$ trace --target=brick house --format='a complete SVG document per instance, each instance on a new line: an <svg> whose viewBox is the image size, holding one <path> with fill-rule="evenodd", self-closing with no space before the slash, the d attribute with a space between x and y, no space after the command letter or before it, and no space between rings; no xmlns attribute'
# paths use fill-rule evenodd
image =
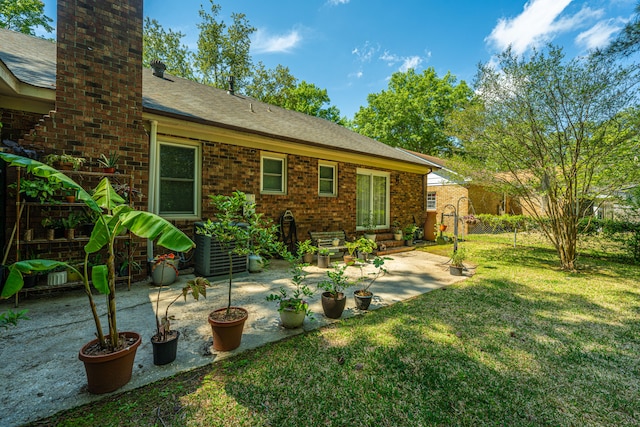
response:
<svg viewBox="0 0 640 427"><path fill-rule="evenodd" d="M42 153L66 153L87 158L87 170L93 170L100 155L114 151L120 154L119 170L133 176L133 185L145 196L135 206L163 215L192 236L193 223L213 215L208 203L208 194L228 194L235 190L243 191L255 199L257 210L276 222L286 209L295 216L298 241L307 238L309 231L345 230L351 237L362 231L363 219L374 211L378 232L387 232L394 220L406 223L424 220L427 195L427 175L436 168L410 154L365 137L328 121L266 104L235 93L142 68L142 0L89 2L57 0L57 44L0 28L0 105L1 139L14 141ZM1 222L5 247L15 220L15 205L4 193ZM138 258L150 257L154 248L139 241ZM2 191L12 179L11 169L2 172Z"/></svg>
<svg viewBox="0 0 640 427"><path fill-rule="evenodd" d="M406 152L420 158L435 169L428 177L426 200L426 208L427 212L425 224L425 228L427 239L433 239L435 235L434 231L435 225L442 222L448 227L448 231L453 229L454 218L451 214L457 210L460 218L472 214L486 214L501 215L506 213L513 214L521 214L522 210L517 202L510 197L488 190L482 186L475 184L468 178L447 167L447 160L407 150Z"/></svg>

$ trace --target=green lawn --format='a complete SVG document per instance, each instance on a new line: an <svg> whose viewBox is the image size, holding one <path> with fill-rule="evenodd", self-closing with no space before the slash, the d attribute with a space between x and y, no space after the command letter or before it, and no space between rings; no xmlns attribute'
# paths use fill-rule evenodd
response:
<svg viewBox="0 0 640 427"><path fill-rule="evenodd" d="M518 235L518 247L513 249L513 236L470 237L463 245L468 249L469 261L478 265L476 276L459 284L319 330L241 354L238 357L62 414L41 423L46 425L225 426L315 426L540 425L560 426L595 425L640 425L640 267L620 259L614 248L607 248L605 242L595 240L583 244L579 273L559 272L554 251L537 236ZM451 247L434 246L425 250L449 252Z"/></svg>

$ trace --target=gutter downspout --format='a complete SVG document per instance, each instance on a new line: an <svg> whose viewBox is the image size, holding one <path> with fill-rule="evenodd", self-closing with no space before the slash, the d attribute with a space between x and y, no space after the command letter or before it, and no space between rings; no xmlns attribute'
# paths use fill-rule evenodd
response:
<svg viewBox="0 0 640 427"><path fill-rule="evenodd" d="M149 212L156 213L156 182L155 178L157 175L158 166L157 151L157 137L158 121L154 120L149 120L150 128L149 137L150 141L149 152L149 187L148 204L147 209ZM153 243L151 240L147 240L147 255L149 260L153 259L154 255L153 250Z"/></svg>

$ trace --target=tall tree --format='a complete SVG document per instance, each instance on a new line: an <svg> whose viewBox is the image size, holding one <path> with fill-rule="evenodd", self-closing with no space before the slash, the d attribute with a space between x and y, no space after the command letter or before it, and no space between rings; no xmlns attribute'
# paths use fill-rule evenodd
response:
<svg viewBox="0 0 640 427"><path fill-rule="evenodd" d="M194 56L187 46L181 42L185 34L171 30L165 31L157 20L146 17L144 22L143 35L143 65L148 68L152 60L156 59L161 61L167 66L166 71L170 74L189 79L194 79L193 62Z"/></svg>
<svg viewBox="0 0 640 427"><path fill-rule="evenodd" d="M451 130L463 142L471 167L468 171L475 181L495 185L519 197L522 205L536 220L557 251L562 269L575 270L577 265L577 236L579 219L593 209L591 203L600 196L611 195L627 183L638 179L640 167L638 163L639 137L637 100L640 73L637 65L625 66L593 57L565 61L562 49L551 46L545 52L535 51L529 59L519 58L510 49L499 56L499 69L486 65L480 66L476 87L477 99L470 107L454 115Z"/></svg>
<svg viewBox="0 0 640 427"><path fill-rule="evenodd" d="M453 111L464 107L474 94L464 81L456 85L456 78L448 72L443 78L438 78L434 68L430 68L418 75L413 68L405 72L397 72L392 75L388 85L388 89L376 94L370 94L367 99L368 105L359 109L356 113L352 125L354 130L362 134L392 146L396 146L432 155L450 156L454 148L454 141L446 135L444 130L448 115Z"/></svg>
<svg viewBox="0 0 640 427"><path fill-rule="evenodd" d="M54 21L44 14L44 3L40 0L0 0L0 28L4 28L15 31L31 35L35 35L35 28L41 27L47 32L51 32L55 29L49 24Z"/></svg>
<svg viewBox="0 0 640 427"><path fill-rule="evenodd" d="M616 39L604 50L605 54L628 56L639 51L640 49L640 2L638 2L635 10L636 14L634 18L628 22Z"/></svg>
<svg viewBox="0 0 640 427"><path fill-rule="evenodd" d="M330 104L330 99L326 89L322 89L311 83L304 81L298 83L297 79L290 73L289 68L279 65L274 69L266 69L260 61L255 68L250 82L245 89L246 94L259 100L270 104L280 106L287 109L326 119L333 122L344 125L347 120L340 116L340 110L335 106Z"/></svg>
<svg viewBox="0 0 640 427"><path fill-rule="evenodd" d="M199 13L201 21L198 25L200 31L197 44L198 50L195 60L198 78L203 83L224 89L228 87L228 80L232 75L235 80L237 89L241 90L247 84L251 74L252 64L250 53L250 37L257 29L250 25L245 15L240 13L231 14L232 24L228 27L222 20L218 21L218 16L221 10L221 6L214 3L210 0L212 10L208 12L201 6Z"/></svg>

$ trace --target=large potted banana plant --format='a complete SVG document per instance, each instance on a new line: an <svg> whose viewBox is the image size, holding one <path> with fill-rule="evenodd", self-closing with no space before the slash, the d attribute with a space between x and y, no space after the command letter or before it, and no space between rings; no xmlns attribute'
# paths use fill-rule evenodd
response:
<svg viewBox="0 0 640 427"><path fill-rule="evenodd" d="M181 231L164 219L152 213L133 209L114 190L108 178L103 178L91 194L62 172L37 161L8 153L0 153L0 157L11 166L24 168L33 175L60 182L63 187L77 192L77 199L85 203L88 208L96 214L97 219L89 240L84 248L85 256L81 269L64 261L39 259L19 261L9 266L9 274L0 297L8 298L20 290L24 284L24 275L34 272L44 272L59 267L64 267L80 275L82 280L96 328L96 338L84 345L79 352L79 359L84 362L89 392L99 394L114 391L129 382L137 348L141 342L141 337L137 332L118 331L116 315L115 256L114 247L116 236L129 232L139 237L157 241L158 245L177 252L186 252L194 247L193 241ZM91 288L91 284L106 297L108 332L104 333ZM89 256L104 249L108 252L106 264L94 265L89 279Z"/></svg>

